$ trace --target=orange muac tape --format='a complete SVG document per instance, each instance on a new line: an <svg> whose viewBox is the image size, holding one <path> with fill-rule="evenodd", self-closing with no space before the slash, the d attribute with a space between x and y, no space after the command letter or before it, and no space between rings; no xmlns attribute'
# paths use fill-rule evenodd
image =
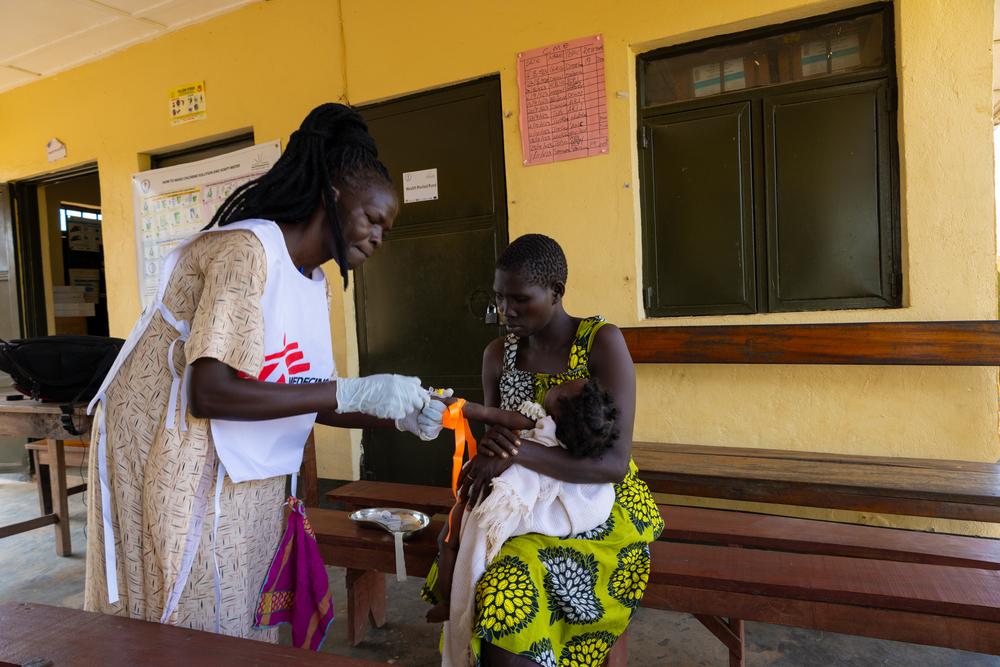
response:
<svg viewBox="0 0 1000 667"><path fill-rule="evenodd" d="M452 479L452 486L453 494L457 498L458 481L466 448L468 446L470 460L476 456L476 441L471 431L468 421L464 416L463 409L466 402L464 399L458 399L448 407L442 416L442 423L443 427L454 431L455 447L453 458Z"/></svg>

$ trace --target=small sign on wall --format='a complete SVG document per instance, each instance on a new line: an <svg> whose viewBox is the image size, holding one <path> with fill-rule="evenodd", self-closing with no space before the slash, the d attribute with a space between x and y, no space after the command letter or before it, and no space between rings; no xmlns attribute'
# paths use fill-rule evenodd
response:
<svg viewBox="0 0 1000 667"><path fill-rule="evenodd" d="M206 116L206 104L205 82L201 81L176 88L170 91L169 111L171 125L173 126L197 120L203 120Z"/></svg>
<svg viewBox="0 0 1000 667"><path fill-rule="evenodd" d="M438 176L436 168L403 173L403 186L404 204L438 199Z"/></svg>
<svg viewBox="0 0 1000 667"><path fill-rule="evenodd" d="M67 155L66 145L56 138L53 138L48 141L46 148L48 161L53 162L65 158Z"/></svg>

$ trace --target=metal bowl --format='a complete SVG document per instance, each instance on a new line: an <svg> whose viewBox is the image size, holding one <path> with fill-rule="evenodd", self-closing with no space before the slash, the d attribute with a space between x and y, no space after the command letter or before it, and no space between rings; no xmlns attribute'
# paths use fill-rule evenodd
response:
<svg viewBox="0 0 1000 667"><path fill-rule="evenodd" d="M430 519L427 515L416 510L397 508L367 508L350 513L349 518L354 521L376 525L391 533L401 533L405 539L420 531L429 525Z"/></svg>

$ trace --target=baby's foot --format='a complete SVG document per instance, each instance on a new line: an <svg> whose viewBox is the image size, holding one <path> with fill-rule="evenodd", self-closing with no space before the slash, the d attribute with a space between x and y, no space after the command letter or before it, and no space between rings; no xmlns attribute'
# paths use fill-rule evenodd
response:
<svg viewBox="0 0 1000 667"><path fill-rule="evenodd" d="M436 605L429 610L426 616L427 623L439 623L450 620L450 603L443 602Z"/></svg>

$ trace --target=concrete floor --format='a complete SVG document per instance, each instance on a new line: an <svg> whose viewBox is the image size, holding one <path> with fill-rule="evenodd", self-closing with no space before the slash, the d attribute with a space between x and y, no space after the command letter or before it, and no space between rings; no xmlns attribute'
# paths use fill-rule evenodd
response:
<svg viewBox="0 0 1000 667"><path fill-rule="evenodd" d="M877 665L908 667L1000 667L1000 658L963 652L754 623L748 623L747 628L748 666L801 667L825 666L866 667ZM45 528L0 540L0 601L26 601L80 608L83 602L85 534L83 495L71 497L73 555L64 559L55 555L52 529ZM386 627L369 631L366 641L354 648L346 645L346 612L343 569L329 568L336 606L336 619L323 649L328 652L419 667L439 665L436 649L439 626L423 623L426 606L418 599L419 579L400 583L388 578L390 602ZM629 664L639 666L720 667L729 663L721 645L690 616L642 608L631 625ZM9 474L0 476L0 525L38 515L35 487Z"/></svg>

